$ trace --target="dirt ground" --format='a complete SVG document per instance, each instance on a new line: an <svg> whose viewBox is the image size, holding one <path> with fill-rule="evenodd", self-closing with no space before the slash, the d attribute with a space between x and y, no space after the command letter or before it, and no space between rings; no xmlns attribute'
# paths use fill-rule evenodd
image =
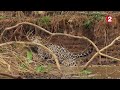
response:
<svg viewBox="0 0 120 90"><path fill-rule="evenodd" d="M86 11L65 11L32 11L34 12L28 11L24 12L20 11L0 11L0 48L0 78L2 79L6 78L13 79L11 78L34 79L119 79L120 77L119 67L120 51L120 42L118 38L113 45L102 51L105 55L109 55L110 56L105 56L99 55L95 57L86 70L83 70L84 66L94 55L96 52L95 47L92 53L92 54L85 58L82 58L79 64L75 67L66 67L61 65L61 73L57 68L56 64L52 64L47 62L43 62L37 58L36 54L30 52L26 47L29 47L29 44L25 44L25 42L31 41L29 39L34 36L40 36L42 39L54 44L60 45L67 49L71 52L78 53L80 53L86 50L86 48L90 46L90 44L87 40L76 38L65 36L59 36L55 35L51 37L50 34L45 32L34 26L35 25L37 25L43 28L52 33L58 33L67 34L75 36L80 36L80 37L84 36L91 40L98 48L100 50L105 47L109 45L114 39L120 36L120 14L119 12L111 11L107 12L103 11L92 11L94 12ZM13 28L7 28L23 22L28 22L34 24L33 26L29 24L18 25L17 27ZM110 23L106 22L106 18L107 16L111 16L112 18L112 22ZM12 43L10 44L11 41L19 41L24 43Z"/></svg>

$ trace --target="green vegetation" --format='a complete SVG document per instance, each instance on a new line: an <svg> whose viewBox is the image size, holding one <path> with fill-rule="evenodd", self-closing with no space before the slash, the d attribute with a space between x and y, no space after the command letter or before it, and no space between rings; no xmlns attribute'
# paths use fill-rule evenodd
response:
<svg viewBox="0 0 120 90"><path fill-rule="evenodd" d="M100 13L93 13L95 14L91 14L93 15L88 19L83 22L83 27L84 25L85 29L91 29L93 27L94 23L104 19L104 16Z"/></svg>
<svg viewBox="0 0 120 90"><path fill-rule="evenodd" d="M46 68L42 65L38 66L36 68L37 73L38 72L46 72Z"/></svg>
<svg viewBox="0 0 120 90"><path fill-rule="evenodd" d="M97 21L105 19L104 18L104 16L100 13L96 13L94 14L93 14L91 18L93 18L93 20L97 20Z"/></svg>
<svg viewBox="0 0 120 90"><path fill-rule="evenodd" d="M58 57L58 61L60 64L61 71L58 70L58 65L57 67L56 63L49 62L49 59L55 59L52 57L53 56L48 54L48 58L41 58L39 52L36 52L39 50L37 50L40 46L36 44L32 44L33 40L31 39L35 37L39 42L40 38L41 37L45 42L41 43L45 46L50 49L48 45L53 44L60 46L62 51L62 48L65 48L72 53L76 55L77 54L83 53L88 51L93 46L89 45L90 43L83 39L78 39L74 37L75 36L81 37L84 36L88 38L94 42L100 50L101 49L107 46L105 44L109 45L119 34L120 29L119 25L120 21L120 13L115 11L116 12L110 11L106 12L96 11L81 11L83 12L75 11L56 11L45 11L44 10L45 14L38 11L1 11L0 14L1 26L0 30L1 28L0 34L1 32L0 64L0 72L3 73L12 75L16 77L17 76L28 78L53 78L78 79L76 78L86 79L109 78L107 79L116 78L120 79L120 72L119 74L120 69L119 62L116 58L119 58L119 48L120 44L117 39L117 41L112 47L108 47L107 50L103 50L103 53L108 54L114 59L110 59L110 57L104 56L99 57L98 55L93 58L93 62L91 62L91 66L90 67L88 63L88 67L87 70L81 70L83 69L94 54L95 50L88 56L82 58L78 58L82 60L80 60L76 59L77 63L76 67L72 67L72 63L70 66L66 67L62 62L61 58L65 60L69 59L66 53L66 56L63 51L59 52L59 47L53 49L58 49L55 54L54 50L51 51ZM106 20L106 15L108 15L112 16L112 23L107 23ZM66 35L57 35L53 33L60 33L73 35L73 38ZM50 34L39 28L41 27L54 34ZM43 50L43 55L47 54L47 50L42 49L40 50ZM0 74L1 78L4 76ZM70 55L69 53L68 51L68 55ZM65 59L62 57L66 57Z"/></svg>
<svg viewBox="0 0 120 90"><path fill-rule="evenodd" d="M92 74L92 71L86 70L84 70L79 73L86 75Z"/></svg>
<svg viewBox="0 0 120 90"><path fill-rule="evenodd" d="M90 29L92 27L93 23L91 20L88 20L84 21L83 25L85 29Z"/></svg>
<svg viewBox="0 0 120 90"><path fill-rule="evenodd" d="M0 15L0 19L5 19L6 17L7 16Z"/></svg>
<svg viewBox="0 0 120 90"><path fill-rule="evenodd" d="M43 16L43 17L39 19L40 23L43 25L49 25L50 23L50 17L48 16Z"/></svg>
<svg viewBox="0 0 120 90"><path fill-rule="evenodd" d="M32 56L32 51L27 51L27 58L29 63L32 62L33 54Z"/></svg>

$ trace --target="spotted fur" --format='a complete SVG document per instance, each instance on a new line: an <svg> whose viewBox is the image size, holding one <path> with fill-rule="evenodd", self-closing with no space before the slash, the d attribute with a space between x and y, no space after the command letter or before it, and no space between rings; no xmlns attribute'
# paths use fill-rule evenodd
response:
<svg viewBox="0 0 120 90"><path fill-rule="evenodd" d="M65 48L61 46L52 44L48 45L47 47L57 56L60 63L66 66L76 66L77 63L76 60L82 57L85 57L89 55L92 51L92 49L89 49L87 52L79 54L75 54L71 52L70 52ZM38 56L43 60L52 60L52 56L47 52L43 50L43 49L39 47L38 50Z"/></svg>
<svg viewBox="0 0 120 90"><path fill-rule="evenodd" d="M88 52L77 54L71 52L65 48L61 46L53 44L47 44L46 47L48 48L57 56L60 63L66 66L76 66L77 63L76 60L82 57L85 57L92 53L93 49L94 48L90 48L89 50L86 51ZM42 48L41 47L37 47L37 51L38 55L41 60L45 60L48 61L46 60L55 61L52 59L52 55L50 54ZM37 42L40 40L35 39L34 42L40 43L42 42Z"/></svg>

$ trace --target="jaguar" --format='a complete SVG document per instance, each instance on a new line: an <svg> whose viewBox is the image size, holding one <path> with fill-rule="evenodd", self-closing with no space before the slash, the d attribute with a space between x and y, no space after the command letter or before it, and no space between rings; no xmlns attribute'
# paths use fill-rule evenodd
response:
<svg viewBox="0 0 120 90"><path fill-rule="evenodd" d="M90 47L88 50L83 53L76 53L78 54L71 52L65 48L59 45L54 44L50 43L45 45L45 46L53 52L57 57L59 61L59 63L64 65L65 66L76 66L77 64L77 60L81 60L79 58L88 56L88 55L92 53L93 49L93 48ZM51 54L50 54L42 48L38 46L37 45L36 50L33 50L36 48L33 49L32 47L32 50L36 51L36 53L37 53L39 58L44 61L53 61L52 63L56 63L54 61ZM36 39L34 39L33 42L41 43L43 41Z"/></svg>

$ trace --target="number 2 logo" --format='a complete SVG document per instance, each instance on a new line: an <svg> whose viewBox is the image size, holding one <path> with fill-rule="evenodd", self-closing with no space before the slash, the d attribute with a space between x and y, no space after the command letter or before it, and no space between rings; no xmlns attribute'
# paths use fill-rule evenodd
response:
<svg viewBox="0 0 120 90"><path fill-rule="evenodd" d="M107 22L112 22L112 17L111 16L107 16L106 19Z"/></svg>

